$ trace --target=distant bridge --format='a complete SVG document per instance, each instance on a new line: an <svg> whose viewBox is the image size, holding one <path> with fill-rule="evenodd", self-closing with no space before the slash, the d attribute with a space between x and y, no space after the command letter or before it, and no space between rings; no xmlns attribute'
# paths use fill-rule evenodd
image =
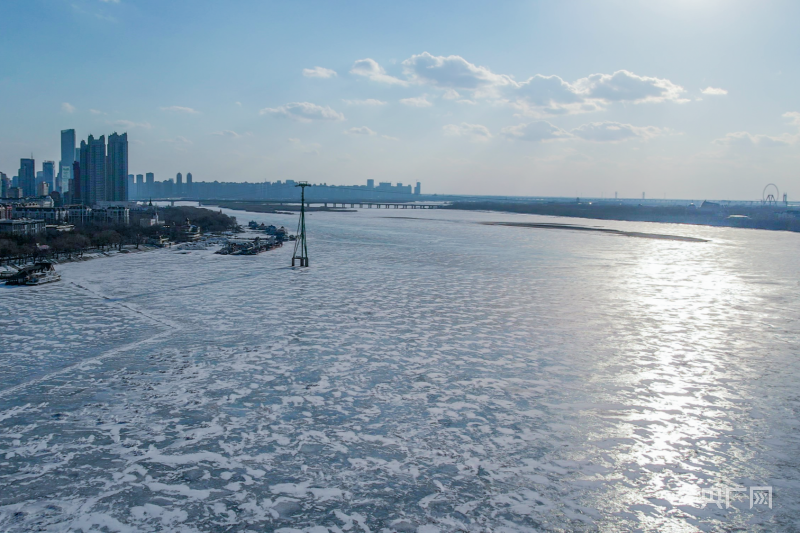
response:
<svg viewBox="0 0 800 533"><path fill-rule="evenodd" d="M354 208L357 206L360 208L379 208L412 209L436 209L444 205L441 203L413 203L373 201L365 202L349 202L333 201L329 202L319 201L306 202L307 207L314 205L325 207L329 207L336 208L338 204L342 208Z"/></svg>
<svg viewBox="0 0 800 533"><path fill-rule="evenodd" d="M374 208L378 209L383 208L388 209L392 208L397 209L435 209L445 206L444 202L401 202L371 201L306 201L306 207L318 206L322 207L341 208ZM299 206L300 202L288 200L286 201L253 200L252 203L260 203L278 206ZM153 198L152 201L167 202L174 206L176 201L186 201L203 203L208 200L189 198ZM238 202L247 203L248 200L221 200L227 202Z"/></svg>

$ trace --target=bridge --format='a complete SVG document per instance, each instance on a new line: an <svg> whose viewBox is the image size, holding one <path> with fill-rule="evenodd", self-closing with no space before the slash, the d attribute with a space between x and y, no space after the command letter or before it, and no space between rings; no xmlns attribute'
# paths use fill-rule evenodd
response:
<svg viewBox="0 0 800 533"><path fill-rule="evenodd" d="M358 208L379 208L410 209L435 209L442 207L443 203L410 203L396 202L374 201L364 202L366 201L352 202L332 201L328 202L322 201L305 202L307 207L314 205L325 207L337 208L338 205L341 208L354 208L358 205Z"/></svg>
<svg viewBox="0 0 800 533"><path fill-rule="evenodd" d="M376 201L372 200L368 201L343 201L339 200L333 201L316 200L314 201L305 201L306 207L313 207L311 206L338 208L344 209L348 208L374 208L379 209L383 208L388 209L392 208L397 209L437 209L447 204L443 202L398 202ZM252 203L266 204L278 206L299 206L301 202L288 200L284 201L252 200ZM152 201L167 202L174 206L176 201L186 201L202 203L208 200L189 198L153 198ZM226 202L248 202L247 200L239 199L237 200L222 200Z"/></svg>

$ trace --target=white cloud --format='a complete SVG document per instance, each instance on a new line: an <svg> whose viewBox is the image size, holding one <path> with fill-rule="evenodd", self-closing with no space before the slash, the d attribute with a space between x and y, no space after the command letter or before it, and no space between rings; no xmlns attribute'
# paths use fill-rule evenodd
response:
<svg viewBox="0 0 800 533"><path fill-rule="evenodd" d="M787 112L782 115L782 117L789 119L790 119L790 123L796 126L800 126L800 112Z"/></svg>
<svg viewBox="0 0 800 533"><path fill-rule="evenodd" d="M667 130L651 126L641 127L615 122L595 122L587 123L570 131L575 136L582 139L595 142L619 142L637 138L644 139L648 139L665 134Z"/></svg>
<svg viewBox="0 0 800 533"><path fill-rule="evenodd" d="M359 135L374 136L378 134L367 126L363 126L361 127L353 127L347 130L342 131L344 134L353 135Z"/></svg>
<svg viewBox="0 0 800 533"><path fill-rule="evenodd" d="M461 99L456 101L457 103L471 105L477 105L477 102L467 99Z"/></svg>
<svg viewBox="0 0 800 533"><path fill-rule="evenodd" d="M472 101L479 98L510 99L504 102L522 110L525 115L560 114L596 111L613 102L643 103L648 102L686 102L682 95L686 92L684 88L666 79L638 75L626 70L620 70L610 74L594 74L570 83L555 75L547 76L539 74L519 83L512 76L493 72L489 68L473 64L460 56L434 56L426 51L402 62L404 73L410 83L434 86L442 90L444 99L455 99L460 97L459 92L470 92Z"/></svg>
<svg viewBox="0 0 800 533"><path fill-rule="evenodd" d="M73 113L76 109L74 106L66 102L65 102L61 104L62 113L63 112L70 114Z"/></svg>
<svg viewBox="0 0 800 533"><path fill-rule="evenodd" d="M89 112L94 115L104 115L107 114L99 110L94 109L90 109Z"/></svg>
<svg viewBox="0 0 800 533"><path fill-rule="evenodd" d="M702 94L709 95L727 95L728 91L724 89L720 88L714 88L710 86L706 88L701 90Z"/></svg>
<svg viewBox="0 0 800 533"><path fill-rule="evenodd" d="M347 105L366 106L382 106L387 104L387 102L376 99L366 99L346 100L346 99L342 101Z"/></svg>
<svg viewBox="0 0 800 533"><path fill-rule="evenodd" d="M777 136L773 136L762 134L754 134L744 131L729 133L723 137L713 141L714 144L731 147L738 147L742 148L755 146L776 147L792 145L800 141L800 132L794 135L786 133ZM788 119L791 125L800 127L800 112L785 112L782 117Z"/></svg>
<svg viewBox="0 0 800 533"><path fill-rule="evenodd" d="M321 106L307 102L293 102L274 108L263 108L258 113L262 115L269 114L286 117L303 122L310 122L316 120L330 120L339 121L344 120L344 115L327 106Z"/></svg>
<svg viewBox="0 0 800 533"><path fill-rule="evenodd" d="M164 139L159 142L161 142L173 145L177 150L184 150L193 144L193 142L186 138L182 136L178 136L172 139Z"/></svg>
<svg viewBox="0 0 800 533"><path fill-rule="evenodd" d="M101 0L102 2L107 3L113 3L117 4L120 3L120 0Z"/></svg>
<svg viewBox="0 0 800 533"><path fill-rule="evenodd" d="M150 122L139 122L139 123L127 120L118 120L110 123L110 124L126 128L135 128L150 129L151 127Z"/></svg>
<svg viewBox="0 0 800 533"><path fill-rule="evenodd" d="M234 103L236 104L235 105L239 106L240 108L242 105L242 103L238 101Z"/></svg>
<svg viewBox="0 0 800 533"><path fill-rule="evenodd" d="M179 106L170 106L166 107L160 107L160 110L170 112L175 112L189 114L199 114L199 111L189 107Z"/></svg>
<svg viewBox="0 0 800 533"><path fill-rule="evenodd" d="M546 121L537 121L526 124L520 124L516 126L510 126L502 129L501 133L505 138L537 142L572 138L570 133L561 129Z"/></svg>
<svg viewBox="0 0 800 533"><path fill-rule="evenodd" d="M367 77L370 80L382 83L402 85L407 85L407 82L392 76L388 75L384 69L377 62L370 58L356 60L350 71L351 74Z"/></svg>
<svg viewBox="0 0 800 533"><path fill-rule="evenodd" d="M422 95L424 96L409 98L401 99L399 102L407 106L414 107L430 107L434 104L427 100L427 95Z"/></svg>
<svg viewBox="0 0 800 533"><path fill-rule="evenodd" d="M399 141L399 138L387 135L381 135L381 138L388 140L397 141Z"/></svg>
<svg viewBox="0 0 800 533"><path fill-rule="evenodd" d="M755 135L742 131L727 134L725 137L714 140L714 144L732 147L745 147L756 146L775 147L791 145L797 141L797 135L793 136L788 134L784 134L780 136L771 136L760 134Z"/></svg>
<svg viewBox="0 0 800 533"><path fill-rule="evenodd" d="M612 74L594 74L579 80L574 84L577 90L588 99L596 99L606 102L631 102L635 103L673 101L678 102L686 102L681 96L686 90L668 80L652 77L640 76L625 70L619 70Z"/></svg>
<svg viewBox="0 0 800 533"><path fill-rule="evenodd" d="M483 96L493 94L498 87L517 85L510 76L495 74L485 67L475 65L456 55L446 56L434 56L427 52L423 52L402 62L406 76L414 83L432 85L449 91L466 90Z"/></svg>
<svg viewBox="0 0 800 533"><path fill-rule="evenodd" d="M223 131L213 132L211 135L217 136L221 136L233 138L239 138L243 136L241 135L236 132L232 130L221 130Z"/></svg>
<svg viewBox="0 0 800 533"><path fill-rule="evenodd" d="M303 69L303 74L305 77L328 78L337 76L337 74L334 70L321 67L317 66L312 69L307 68Z"/></svg>
<svg viewBox="0 0 800 533"><path fill-rule="evenodd" d="M444 134L447 136L452 136L465 137L474 142L485 142L490 140L493 137L487 127L477 124L462 123L459 125L451 124L443 127Z"/></svg>
<svg viewBox="0 0 800 533"><path fill-rule="evenodd" d="M543 106L550 105L553 103L563 104L581 102L582 98L577 89L559 77L554 75L548 76L538 74L525 81L518 85L519 94L525 97L532 103Z"/></svg>

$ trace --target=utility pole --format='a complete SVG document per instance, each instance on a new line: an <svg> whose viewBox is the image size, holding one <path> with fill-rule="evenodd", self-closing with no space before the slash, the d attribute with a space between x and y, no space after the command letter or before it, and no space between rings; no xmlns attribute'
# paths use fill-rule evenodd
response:
<svg viewBox="0 0 800 533"><path fill-rule="evenodd" d="M295 187L301 187L301 208L300 217L296 234L296 238L294 251L292 259L292 266L295 267L295 260L299 259L300 267L309 267L305 225L305 206L304 193L305 187L311 186L307 181L301 181Z"/></svg>

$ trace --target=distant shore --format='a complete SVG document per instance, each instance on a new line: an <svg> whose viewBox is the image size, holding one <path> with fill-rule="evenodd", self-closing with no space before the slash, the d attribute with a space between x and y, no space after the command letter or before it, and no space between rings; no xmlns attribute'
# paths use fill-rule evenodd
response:
<svg viewBox="0 0 800 533"><path fill-rule="evenodd" d="M625 231L613 229L593 227L569 224L542 223L502 222L482 222L485 225L547 229L598 232L613 235L641 238L703 243L701 242L710 242L705 239L675 235Z"/></svg>
<svg viewBox="0 0 800 533"><path fill-rule="evenodd" d="M620 204L611 202L603 203L582 202L538 203L477 201L479 202L456 202L443 208L447 209L493 211L605 220L652 222L715 226L800 232L800 212L797 208L780 206L726 206L715 204L700 206L653 206Z"/></svg>

